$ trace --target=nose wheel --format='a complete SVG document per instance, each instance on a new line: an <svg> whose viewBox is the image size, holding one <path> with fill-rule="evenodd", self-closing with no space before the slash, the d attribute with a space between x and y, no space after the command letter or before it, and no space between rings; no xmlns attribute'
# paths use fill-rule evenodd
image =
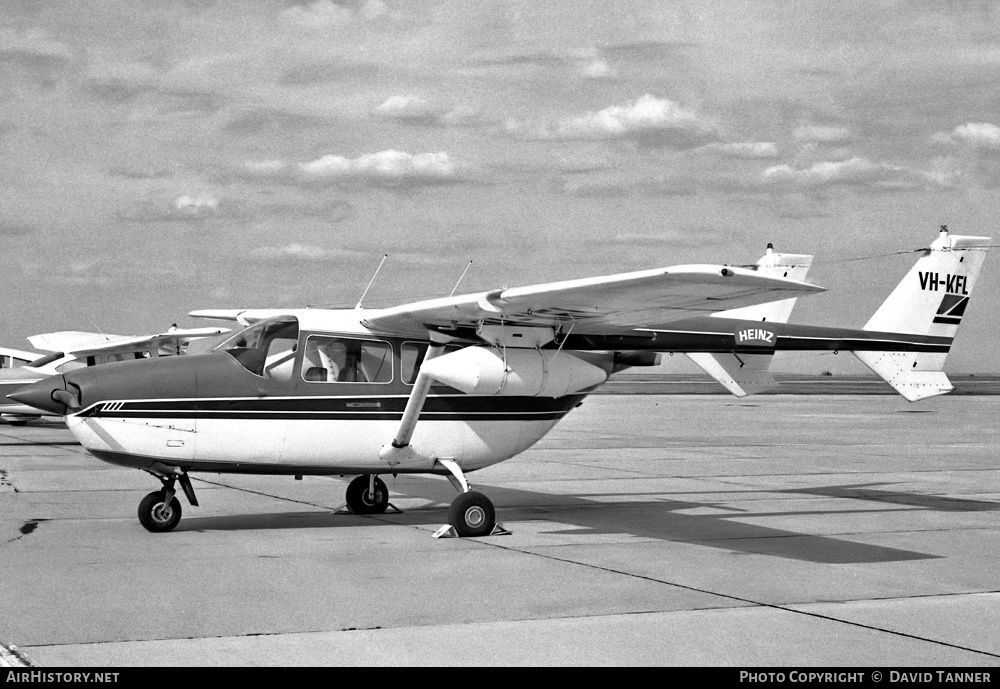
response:
<svg viewBox="0 0 1000 689"><path fill-rule="evenodd" d="M151 492L141 501L138 510L138 518L143 527L152 532L157 533L171 531L180 521L182 514L180 502L171 494L168 501L164 490Z"/></svg>

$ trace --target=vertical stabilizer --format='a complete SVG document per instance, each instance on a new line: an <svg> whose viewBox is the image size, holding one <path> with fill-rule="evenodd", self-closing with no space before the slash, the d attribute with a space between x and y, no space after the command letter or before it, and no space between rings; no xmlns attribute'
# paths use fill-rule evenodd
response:
<svg viewBox="0 0 1000 689"><path fill-rule="evenodd" d="M813 261L813 255L789 254L775 252L769 243L765 255L757 262L755 271L759 274L771 277L786 278L804 282ZM797 298L788 299L713 313L712 316L726 318L784 323L788 322Z"/></svg>
<svg viewBox="0 0 1000 689"><path fill-rule="evenodd" d="M700 353L687 353L689 358L737 397L755 394L777 387L777 383L768 370L773 358L771 354ZM813 261L813 255L789 254L774 252L773 245L768 244L766 254L756 263L756 271L761 275L804 281ZM787 322L795 305L796 297L778 301L713 313L714 317L782 323Z"/></svg>
<svg viewBox="0 0 1000 689"><path fill-rule="evenodd" d="M939 237L934 241L864 327L864 330L945 338L952 340L964 315L990 242L988 237L950 235L943 226ZM949 392L954 388L943 371L946 353L867 352L859 351L854 354L908 400L913 401Z"/></svg>

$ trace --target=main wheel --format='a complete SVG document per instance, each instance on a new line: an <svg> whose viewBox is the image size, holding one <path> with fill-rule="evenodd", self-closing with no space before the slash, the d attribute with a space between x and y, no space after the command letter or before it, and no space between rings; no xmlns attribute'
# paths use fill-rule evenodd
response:
<svg viewBox="0 0 1000 689"><path fill-rule="evenodd" d="M172 498L169 504L164 503L164 491L157 491L146 495L140 503L138 510L138 517L140 522L148 531L156 533L171 531L180 521L182 514L181 506L176 497Z"/></svg>
<svg viewBox="0 0 1000 689"><path fill-rule="evenodd" d="M361 475L352 480L346 491L346 502L354 514L380 514L385 512L388 506L388 491L384 482L376 476L374 480L374 495L369 491L370 475Z"/></svg>
<svg viewBox="0 0 1000 689"><path fill-rule="evenodd" d="M449 509L449 521L461 537L475 537L489 535L495 525L495 508L491 501L483 494L476 491L468 491L455 498Z"/></svg>

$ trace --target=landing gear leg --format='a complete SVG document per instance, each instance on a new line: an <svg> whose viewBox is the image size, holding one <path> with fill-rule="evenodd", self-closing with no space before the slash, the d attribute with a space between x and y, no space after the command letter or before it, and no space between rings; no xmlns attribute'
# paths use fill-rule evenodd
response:
<svg viewBox="0 0 1000 689"><path fill-rule="evenodd" d="M141 524L148 530L155 533L171 531L180 521L182 514L181 506L176 494L175 486L178 480L191 506L199 506L188 474L181 468L154 464L148 471L164 484L162 490L153 492L144 497L138 508L138 517Z"/></svg>
<svg viewBox="0 0 1000 689"><path fill-rule="evenodd" d="M358 476L350 482L346 491L346 503L354 514L381 514L385 512L389 504L387 486L375 474Z"/></svg>
<svg viewBox="0 0 1000 689"><path fill-rule="evenodd" d="M436 461L450 471L447 477L460 494L452 502L449 509L449 522L459 537L480 537L492 534L497 528L495 507L487 496L477 491L471 490L463 472L458 463L450 459L440 459Z"/></svg>
<svg viewBox="0 0 1000 689"><path fill-rule="evenodd" d="M167 479L163 479L164 487L161 491L152 492L143 498L138 509L138 517L141 524L150 532L159 533L171 531L180 521L182 514L181 505L175 496L174 485L174 476Z"/></svg>

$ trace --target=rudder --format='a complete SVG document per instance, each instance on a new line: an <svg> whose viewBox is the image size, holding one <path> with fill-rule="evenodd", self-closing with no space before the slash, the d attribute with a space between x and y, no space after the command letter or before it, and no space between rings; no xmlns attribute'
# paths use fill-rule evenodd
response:
<svg viewBox="0 0 1000 689"><path fill-rule="evenodd" d="M946 338L951 341L957 331L989 246L990 238L956 235L950 235L943 226L940 234L866 324L863 330ZM949 392L954 388L942 370L948 353L928 353L855 351L857 357L905 398L913 401Z"/></svg>

